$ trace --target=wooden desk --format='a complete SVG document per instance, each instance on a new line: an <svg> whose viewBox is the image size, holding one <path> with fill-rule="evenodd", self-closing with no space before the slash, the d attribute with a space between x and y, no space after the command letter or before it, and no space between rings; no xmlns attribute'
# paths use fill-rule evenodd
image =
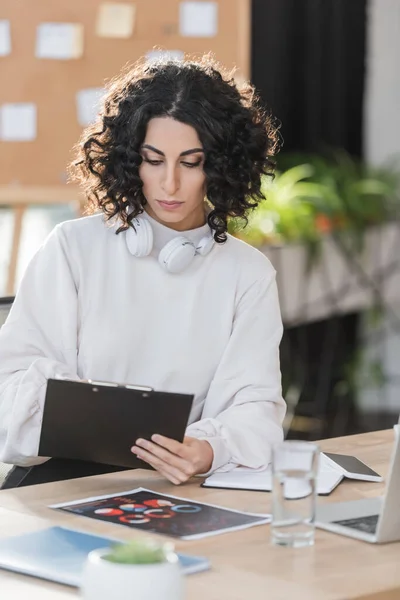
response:
<svg viewBox="0 0 400 600"><path fill-rule="evenodd" d="M321 531L316 531L316 544L313 548L293 549L272 547L269 542L269 526L258 526L250 529L198 540L176 542L177 549L190 553L203 554L211 559L212 571L190 576L186 579L188 600L281 600L349 600L353 599L392 600L400 598L400 543L377 546ZM268 512L270 508L270 494L261 492L230 491L200 488L198 480L178 488L167 483L155 473L143 471L129 471L70 481L35 486L0 492L0 535L5 536L41 528L47 524L42 520L127 540L133 536L146 535L118 526L48 509L47 504L97 495L127 491L139 486L228 507L256 512ZM322 441L321 448L328 451L354 454L365 461L379 472L386 476L393 439L393 430ZM77 597L77 591L58 585L6 572L0 571L1 600L27 596L32 600L61 600ZM319 497L320 502L338 501L376 496L383 492L383 484L345 481L328 497Z"/></svg>

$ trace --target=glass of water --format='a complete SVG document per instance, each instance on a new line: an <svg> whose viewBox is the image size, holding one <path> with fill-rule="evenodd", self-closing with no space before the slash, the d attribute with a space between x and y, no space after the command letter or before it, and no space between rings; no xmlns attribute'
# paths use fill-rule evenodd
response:
<svg viewBox="0 0 400 600"><path fill-rule="evenodd" d="M298 441L285 441L274 446L272 453L272 475L273 479L272 506L271 538L272 544L293 547L300 547L313 545L314 541L316 502L316 487L319 456L319 447L314 443Z"/></svg>

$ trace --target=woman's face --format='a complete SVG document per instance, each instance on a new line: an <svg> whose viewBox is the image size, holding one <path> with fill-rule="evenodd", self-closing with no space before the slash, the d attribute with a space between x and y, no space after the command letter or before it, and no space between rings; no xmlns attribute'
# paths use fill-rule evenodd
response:
<svg viewBox="0 0 400 600"><path fill-rule="evenodd" d="M147 202L145 209L148 214L161 223L178 231L183 231L199 227L205 223L204 197L206 193L205 175L203 170L204 156L202 145L194 128L188 125L167 117L152 118L148 124L145 138L141 148L141 153L143 160L139 168L139 175L143 183L143 192Z"/></svg>

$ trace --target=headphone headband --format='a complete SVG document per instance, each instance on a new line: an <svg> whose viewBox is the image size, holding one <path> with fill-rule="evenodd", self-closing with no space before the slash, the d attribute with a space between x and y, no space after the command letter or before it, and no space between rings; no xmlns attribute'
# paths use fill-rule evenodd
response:
<svg viewBox="0 0 400 600"><path fill-rule="evenodd" d="M167 272L176 274L185 270L192 262L195 256L199 255L203 257L210 253L215 243L211 230L208 234L203 237L197 245L183 235L179 235L171 240L160 250L158 258L159 263ZM133 219L131 225L126 233L126 240L128 248L132 255L139 258L149 255L153 249L154 239L153 229L150 222L144 217L138 216Z"/></svg>

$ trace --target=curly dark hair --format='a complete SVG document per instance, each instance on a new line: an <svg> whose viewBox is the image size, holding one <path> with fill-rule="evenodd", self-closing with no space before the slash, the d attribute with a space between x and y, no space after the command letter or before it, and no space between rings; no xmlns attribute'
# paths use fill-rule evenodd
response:
<svg viewBox="0 0 400 600"><path fill-rule="evenodd" d="M116 233L128 229L133 218L142 212L146 201L142 191L142 182L139 176L139 167L142 161L140 150L149 120L155 117L169 117L191 126L196 130L205 152L204 168L207 198L212 207L208 215L208 224L214 232L215 242L225 243L229 217L246 218L247 211L257 206L262 197L260 191L261 175L273 175L274 165L272 158L278 149L279 133L273 117L261 104L253 86L247 82L240 85L208 55L201 60L180 62L172 60L149 63L142 60L110 81L97 122L85 129L78 145L78 155L70 169L73 179L83 185L88 201L86 213L92 213L100 209L111 219L116 216L122 223Z"/></svg>

